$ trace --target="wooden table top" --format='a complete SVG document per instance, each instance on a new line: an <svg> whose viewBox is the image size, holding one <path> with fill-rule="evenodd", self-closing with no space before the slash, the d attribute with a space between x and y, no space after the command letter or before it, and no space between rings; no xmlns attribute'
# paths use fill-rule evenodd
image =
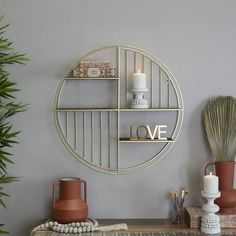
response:
<svg viewBox="0 0 236 236"><path fill-rule="evenodd" d="M112 231L112 232L116 232L121 236L122 232L127 234L126 236L133 233L137 232L142 236L142 233L157 233L157 236L159 232L166 233L170 233L170 235L174 233L176 233L173 235L201 235L199 229L192 229L188 227L185 223L181 224L172 224L169 220L163 219L99 219L98 222L99 222L99 226L105 226L115 224L126 223L128 227L128 231ZM30 235L33 236L59 236L66 235L70 236L74 235L91 235L90 233L74 234L63 234L57 233L50 231L38 231ZM236 235L236 228L229 228L225 229L221 230L222 235ZM93 235L106 235L102 232L93 232ZM106 232L110 236L111 236L111 232Z"/></svg>

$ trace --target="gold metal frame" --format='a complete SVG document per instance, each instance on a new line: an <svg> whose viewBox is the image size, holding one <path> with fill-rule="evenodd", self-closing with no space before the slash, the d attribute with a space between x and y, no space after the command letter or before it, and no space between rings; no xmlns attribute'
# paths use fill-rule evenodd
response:
<svg viewBox="0 0 236 236"><path fill-rule="evenodd" d="M69 67L59 85L56 92L54 106L54 115L56 127L59 135L63 143L74 157L90 168L103 173L112 174L129 174L147 167L151 166L164 157L176 141L182 125L184 108L182 95L179 87L173 75L166 66L153 56L145 51L131 46L121 46L117 45L100 48L87 53ZM82 108L66 108L60 107L60 99L61 93L66 82L72 80L84 80L88 78L71 78L70 75L73 69L82 61L88 57L104 50L116 50L117 78L89 78L89 80L93 79L100 80L113 80L117 82L117 108L96 108L94 109L90 108L86 109ZM132 167L120 168L120 144L125 143L142 142L139 140L127 140L120 138L120 112L167 112L176 112L176 121L174 129L170 138L164 141L162 140L146 140L142 143L153 142L165 142L166 144L159 152L148 160L142 163L138 163ZM128 103L126 102L126 108L121 108L120 99L120 79L126 79L126 84L125 89L127 102L128 100L128 53L133 53L134 67L135 72L137 68L137 56L142 56L142 69L144 72L144 61L149 59L150 63L151 91L150 89L151 96L150 100L151 108L147 109L127 109ZM100 131L102 128L102 116L104 112L108 112L108 132L110 136L111 122L111 114L115 113L117 117L117 130L116 167L112 169L110 161L111 152L110 139L108 142L108 166L103 166L102 162L103 158L101 142L102 138L102 131L100 133L100 160L99 164L94 164L93 159L94 150L93 143L93 116L94 112L100 112ZM89 111L91 114L91 155L90 159L87 159L85 153L86 143L84 137L83 144L83 156L79 155L77 151L77 112L83 112L83 133L85 133L86 125L86 115ZM154 97L154 78L153 65L157 65L159 69L159 107L154 107L153 103ZM74 126L75 132L74 137L74 141L70 143L67 136L68 134L68 112L74 112ZM167 106L163 106L162 86L164 73L168 80L167 87ZM172 86L176 96L177 107L170 107L170 86ZM125 78L121 78L120 75L121 51L124 51L125 74ZM60 120L60 113L65 113L66 126L64 132Z"/></svg>

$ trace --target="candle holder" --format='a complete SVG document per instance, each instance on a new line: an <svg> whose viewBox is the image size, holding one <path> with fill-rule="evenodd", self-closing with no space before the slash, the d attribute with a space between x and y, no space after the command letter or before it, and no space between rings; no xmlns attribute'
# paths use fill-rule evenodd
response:
<svg viewBox="0 0 236 236"><path fill-rule="evenodd" d="M205 213L202 217L201 220L201 232L208 234L216 234L220 233L220 221L219 216L215 214L215 213L219 211L219 206L214 203L214 201L215 199L220 197L220 192L213 194L207 193L203 191L201 191L201 196L205 198L207 201L207 203L202 206L202 208Z"/></svg>
<svg viewBox="0 0 236 236"><path fill-rule="evenodd" d="M148 102L145 98L145 93L149 91L148 90L147 88L142 88L144 89L132 89L131 91L133 94L133 98L131 102L131 108L148 108Z"/></svg>

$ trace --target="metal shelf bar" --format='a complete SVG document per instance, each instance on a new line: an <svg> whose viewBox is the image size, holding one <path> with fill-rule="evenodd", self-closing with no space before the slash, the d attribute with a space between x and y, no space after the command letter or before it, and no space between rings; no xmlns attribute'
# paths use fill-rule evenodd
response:
<svg viewBox="0 0 236 236"><path fill-rule="evenodd" d="M118 80L121 78L117 77L112 77L106 78L94 77L84 78L70 77L66 77L63 79L68 80Z"/></svg>
<svg viewBox="0 0 236 236"><path fill-rule="evenodd" d="M162 105L162 70L159 66L159 106L161 109Z"/></svg>
<svg viewBox="0 0 236 236"><path fill-rule="evenodd" d="M177 111L181 111L184 109L180 108L159 108L143 109L129 109L123 108L119 110L122 112L170 112Z"/></svg>
<svg viewBox="0 0 236 236"><path fill-rule="evenodd" d="M174 142L174 140L170 138L166 139L168 140L163 140L153 139L155 140L147 139L136 139L124 138L120 138L119 141L121 143L169 143Z"/></svg>
<svg viewBox="0 0 236 236"><path fill-rule="evenodd" d="M74 149L77 150L77 112L74 112Z"/></svg>
<svg viewBox="0 0 236 236"><path fill-rule="evenodd" d="M117 93L118 101L117 108L118 106L117 119L117 167L118 173L120 166L119 168L120 162L119 164L120 152L119 138L120 134L120 80L118 80ZM120 47L117 47L117 63L118 77L120 77Z"/></svg>
<svg viewBox="0 0 236 236"><path fill-rule="evenodd" d="M153 91L154 87L153 74L153 63L151 59L150 62L150 70L151 84L151 108L153 108L154 95Z"/></svg>
<svg viewBox="0 0 236 236"><path fill-rule="evenodd" d="M147 111L145 112L154 111L180 111L184 109L182 108L152 108L134 109L129 108L111 109L95 109L91 108L86 109L82 108L58 108L57 111L62 112L85 112L90 111L97 112L113 112L124 111L128 112Z"/></svg>
<svg viewBox="0 0 236 236"><path fill-rule="evenodd" d="M95 111L118 111L118 109L116 108L68 108L62 107L64 108L57 108L56 111L61 112L65 112L63 111L69 112L73 112L78 111L76 112Z"/></svg>
<svg viewBox="0 0 236 236"><path fill-rule="evenodd" d="M85 158L86 150L86 112L83 112L83 158Z"/></svg>
<svg viewBox="0 0 236 236"><path fill-rule="evenodd" d="M126 93L126 106L128 106L128 93L129 95L128 88L128 54L126 49L125 51L125 78L126 84L125 82L126 87L125 85Z"/></svg>
<svg viewBox="0 0 236 236"><path fill-rule="evenodd" d="M137 54L138 53L134 52L134 73L138 72L137 71Z"/></svg>
<svg viewBox="0 0 236 236"><path fill-rule="evenodd" d="M167 105L169 109L170 106L170 80L168 77L167 82Z"/></svg>
<svg viewBox="0 0 236 236"><path fill-rule="evenodd" d="M117 112L117 169L119 172L119 164L120 150L119 140L120 134L120 112Z"/></svg>
<svg viewBox="0 0 236 236"><path fill-rule="evenodd" d="M144 61L144 55L142 55L142 72L143 74L145 69L144 66L145 68Z"/></svg>
<svg viewBox="0 0 236 236"><path fill-rule="evenodd" d="M100 113L100 166L102 166L102 129L103 131L102 126L102 110Z"/></svg>
<svg viewBox="0 0 236 236"><path fill-rule="evenodd" d="M91 161L93 164L94 160L94 122L93 111L91 111Z"/></svg>
<svg viewBox="0 0 236 236"><path fill-rule="evenodd" d="M109 110L108 115L108 143L109 141L108 148L108 168L111 168L111 113Z"/></svg>
<svg viewBox="0 0 236 236"><path fill-rule="evenodd" d="M65 115L65 134L67 140L68 138L68 112L66 112Z"/></svg>

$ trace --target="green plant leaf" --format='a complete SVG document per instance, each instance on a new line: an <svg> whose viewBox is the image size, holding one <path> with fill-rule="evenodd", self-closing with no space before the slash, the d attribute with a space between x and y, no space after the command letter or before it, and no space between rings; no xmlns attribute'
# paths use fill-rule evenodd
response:
<svg viewBox="0 0 236 236"><path fill-rule="evenodd" d="M0 192L0 197L4 196L9 197L9 195L3 192Z"/></svg>
<svg viewBox="0 0 236 236"><path fill-rule="evenodd" d="M3 200L0 198L0 205L5 208L6 208L6 206Z"/></svg>
<svg viewBox="0 0 236 236"><path fill-rule="evenodd" d="M9 234L9 232L4 230L1 230L0 228L0 234ZM0 224L0 227L3 227L4 225L5 224Z"/></svg>
<svg viewBox="0 0 236 236"><path fill-rule="evenodd" d="M10 196L4 192L3 185L11 183L20 180L16 177L10 176L7 175L7 170L8 164L12 164L14 163L12 159L13 157L9 150L14 144L18 143L16 139L20 131L14 131L12 127L11 119L8 119L18 113L26 110L26 105L19 102L12 102L13 99L15 99L15 93L20 90L16 87L17 84L9 80L10 73L5 69L6 65L21 64L26 64L24 63L30 59L25 58L26 54L17 53L12 46L13 42L8 39L9 38L4 37L5 31L10 24L6 24L0 27L0 205L5 208L6 206L3 200L4 198ZM7 234L8 232L0 229L0 234ZM0 24L3 19L3 16L0 16ZM0 224L0 228L5 225Z"/></svg>
<svg viewBox="0 0 236 236"><path fill-rule="evenodd" d="M8 176L5 174L1 176L0 177L0 183L3 184L14 182L19 181L19 178L10 176Z"/></svg>
<svg viewBox="0 0 236 236"><path fill-rule="evenodd" d="M0 234L9 234L9 232L4 230L1 230L0 228Z"/></svg>

